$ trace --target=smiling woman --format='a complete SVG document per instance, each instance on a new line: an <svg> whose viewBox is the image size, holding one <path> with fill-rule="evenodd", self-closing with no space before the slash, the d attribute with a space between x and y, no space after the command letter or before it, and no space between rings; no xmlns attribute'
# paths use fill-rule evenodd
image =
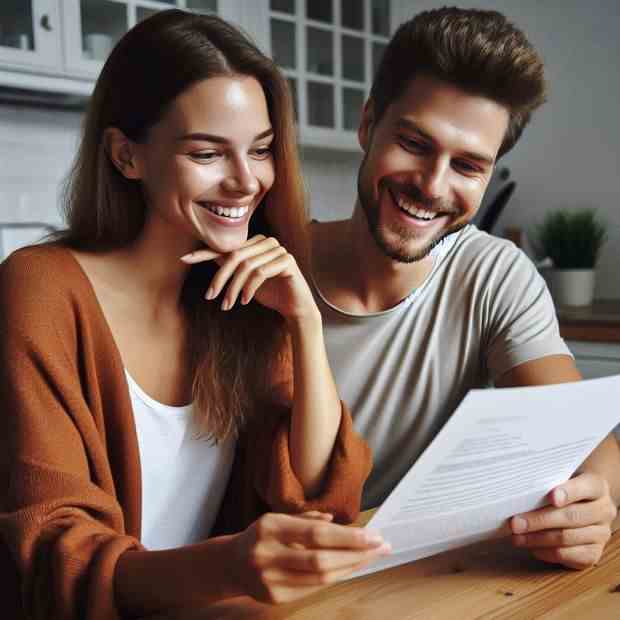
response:
<svg viewBox="0 0 620 620"><path fill-rule="evenodd" d="M14 595L7 613L12 618L111 618L145 616L244 593L269 602L294 599L352 572L387 550L378 536L329 522L353 520L358 511L362 486L371 466L368 446L354 433L350 416L339 400L326 358L320 315L303 275L307 265L304 212L288 87L273 63L233 27L219 19L170 10L141 22L120 41L103 68L87 113L82 142L66 186L67 229L46 245L18 250L0 267L0 378L4 412L0 433L6 439L1 475L12 481L0 511L0 576Z"/></svg>

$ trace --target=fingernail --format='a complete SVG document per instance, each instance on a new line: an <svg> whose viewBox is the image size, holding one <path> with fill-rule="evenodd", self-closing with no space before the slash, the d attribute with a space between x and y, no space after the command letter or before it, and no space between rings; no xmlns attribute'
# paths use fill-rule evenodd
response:
<svg viewBox="0 0 620 620"><path fill-rule="evenodd" d="M512 521L512 529L513 533L519 533L527 531L527 520L522 517L515 517Z"/></svg>
<svg viewBox="0 0 620 620"><path fill-rule="evenodd" d="M214 292L213 288L209 287L207 291L206 290L205 299L209 300L214 298Z"/></svg>
<svg viewBox="0 0 620 620"><path fill-rule="evenodd" d="M379 532L371 531L366 531L365 534L365 538L367 543L372 544L379 544L383 543L383 538Z"/></svg>
<svg viewBox="0 0 620 620"><path fill-rule="evenodd" d="M189 255L184 255L180 257L180 260L184 262L189 262L190 260L190 255L188 254Z"/></svg>
<svg viewBox="0 0 620 620"><path fill-rule="evenodd" d="M221 309L224 310L228 310L231 306L231 305L228 299L224 299L221 305Z"/></svg>
<svg viewBox="0 0 620 620"><path fill-rule="evenodd" d="M390 543L383 543L379 549L380 553L383 555L387 555L391 553L392 549L392 547Z"/></svg>
<svg viewBox="0 0 620 620"><path fill-rule="evenodd" d="M563 489L556 489L554 493L556 503L560 505L562 505L566 502L567 498L567 494L565 490Z"/></svg>

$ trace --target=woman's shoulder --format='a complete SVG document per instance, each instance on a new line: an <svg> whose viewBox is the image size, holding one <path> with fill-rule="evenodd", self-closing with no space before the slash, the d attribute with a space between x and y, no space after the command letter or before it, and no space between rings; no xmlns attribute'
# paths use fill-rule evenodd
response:
<svg viewBox="0 0 620 620"><path fill-rule="evenodd" d="M88 282L68 247L55 243L24 247L14 252L0 264L0 303L6 312L8 307L19 311L38 314L52 312L62 305L71 305L74 299L88 293Z"/></svg>
<svg viewBox="0 0 620 620"><path fill-rule="evenodd" d="M76 270L77 264L69 248L57 243L46 243L26 247L16 250L3 261L0 266L0 278L3 282L8 280L11 284L26 283L40 283L54 289L68 285L76 280L80 280L79 270Z"/></svg>

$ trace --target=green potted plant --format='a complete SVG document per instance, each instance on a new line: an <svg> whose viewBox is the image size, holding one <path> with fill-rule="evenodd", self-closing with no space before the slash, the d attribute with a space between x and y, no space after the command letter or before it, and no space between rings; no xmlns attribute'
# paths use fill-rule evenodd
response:
<svg viewBox="0 0 620 620"><path fill-rule="evenodd" d="M597 216L593 209L559 209L547 213L541 224L534 230L534 245L543 256L550 259L553 266L550 273L550 286L552 295L558 305L581 306L591 305L593 299L595 279L595 268L603 245L607 236L605 225Z"/></svg>

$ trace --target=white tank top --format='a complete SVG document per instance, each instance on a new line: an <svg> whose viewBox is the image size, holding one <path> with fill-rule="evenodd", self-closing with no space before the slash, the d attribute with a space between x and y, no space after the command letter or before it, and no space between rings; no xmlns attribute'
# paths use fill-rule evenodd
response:
<svg viewBox="0 0 620 620"><path fill-rule="evenodd" d="M195 439L192 424L192 405L182 406L169 406L158 402L145 393L126 371L129 392L133 408L140 454L142 481L142 542L147 549L156 550L167 549L195 543L208 537L216 517L229 479L234 454L235 440L227 440L216 445L205 439Z"/></svg>

